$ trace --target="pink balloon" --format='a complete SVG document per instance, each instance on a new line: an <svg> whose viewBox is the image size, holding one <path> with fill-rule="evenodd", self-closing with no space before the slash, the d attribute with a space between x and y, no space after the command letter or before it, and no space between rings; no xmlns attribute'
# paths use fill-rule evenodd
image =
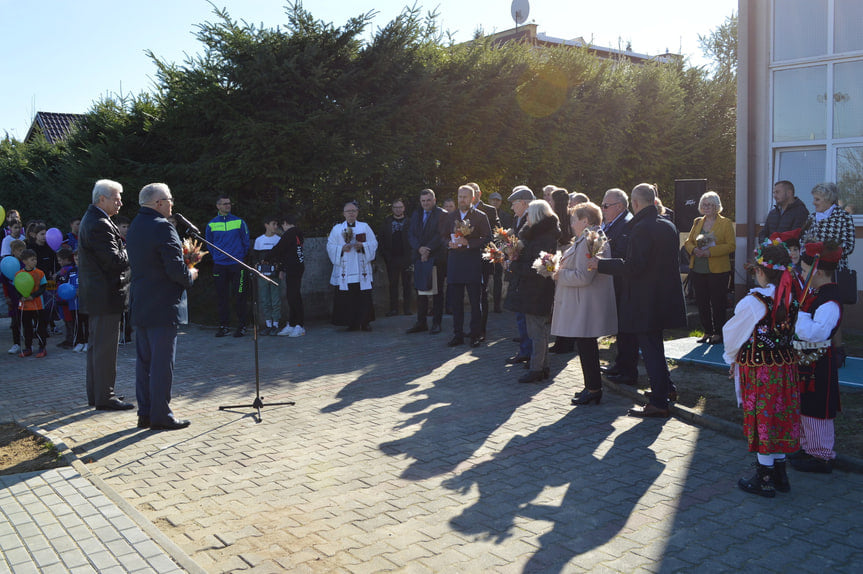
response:
<svg viewBox="0 0 863 574"><path fill-rule="evenodd" d="M46 231L46 241L49 246L55 251L59 250L63 242L63 234L59 229L55 228L51 228Z"/></svg>

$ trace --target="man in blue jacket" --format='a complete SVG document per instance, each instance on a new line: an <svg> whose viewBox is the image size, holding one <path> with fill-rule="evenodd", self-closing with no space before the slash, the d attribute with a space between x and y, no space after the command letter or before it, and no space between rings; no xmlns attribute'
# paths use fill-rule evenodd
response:
<svg viewBox="0 0 863 574"><path fill-rule="evenodd" d="M229 326L230 299L234 298L234 305L238 320L238 324L233 337L241 337L245 334L248 317L247 306L247 292L251 287L247 273L237 262L215 249L210 250L214 262L213 273L218 301L220 326L215 336L223 337L230 332ZM231 199L226 196L220 196L215 203L219 214L209 222L205 232L206 240L237 259L244 260L250 248L250 237L248 227L242 219L231 214Z"/></svg>
<svg viewBox="0 0 863 574"><path fill-rule="evenodd" d="M189 427L190 421L175 418L169 406L170 401L179 317L179 308L183 291L191 286L198 273L197 269L187 267L183 259L182 244L175 228L166 218L171 215L173 200L170 189L163 182L146 185L139 193L140 211L132 222L127 235L127 248L131 270L131 319L136 328L136 393L138 405L138 428L173 430Z"/></svg>

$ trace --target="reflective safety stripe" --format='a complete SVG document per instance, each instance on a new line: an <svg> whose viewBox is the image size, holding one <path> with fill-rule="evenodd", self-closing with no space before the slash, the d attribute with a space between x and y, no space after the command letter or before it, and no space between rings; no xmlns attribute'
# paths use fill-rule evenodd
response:
<svg viewBox="0 0 863 574"><path fill-rule="evenodd" d="M224 222L210 222L209 227L212 232L224 232L241 229L242 227L242 219L237 219Z"/></svg>

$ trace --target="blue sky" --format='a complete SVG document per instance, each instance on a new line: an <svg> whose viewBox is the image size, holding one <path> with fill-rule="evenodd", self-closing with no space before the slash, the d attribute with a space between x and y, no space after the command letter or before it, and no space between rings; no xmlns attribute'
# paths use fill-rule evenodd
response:
<svg viewBox="0 0 863 574"><path fill-rule="evenodd" d="M35 111L83 113L105 95L151 91L156 69L144 53L148 49L167 61L182 62L187 54L199 53L200 45L194 37L197 23L214 20L212 5L205 0L110 1L106 0L0 0L0 134L24 139ZM706 35L737 10L737 0L712 0L703 3L690 0L606 0L531 0L528 21L537 24L540 32L567 39L581 37L600 46L622 47L631 41L633 51L654 55L668 51L684 53L695 66L705 64L698 45L698 34ZM468 40L479 27L488 33L512 28L511 0L428 0L417 3L426 11L438 9L440 27L453 33L456 41ZM306 0L303 4L316 18L340 26L352 17L370 11L378 12L369 30L369 35L399 14L407 0ZM217 7L225 7L234 19L272 27L286 23L285 0L212 0Z"/></svg>

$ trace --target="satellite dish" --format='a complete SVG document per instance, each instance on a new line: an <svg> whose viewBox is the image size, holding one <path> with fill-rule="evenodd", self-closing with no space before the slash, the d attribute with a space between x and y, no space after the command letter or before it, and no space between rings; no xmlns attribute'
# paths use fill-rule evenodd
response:
<svg viewBox="0 0 863 574"><path fill-rule="evenodd" d="M529 13L529 0L513 0L511 7L511 15L517 26L522 24L527 20Z"/></svg>

